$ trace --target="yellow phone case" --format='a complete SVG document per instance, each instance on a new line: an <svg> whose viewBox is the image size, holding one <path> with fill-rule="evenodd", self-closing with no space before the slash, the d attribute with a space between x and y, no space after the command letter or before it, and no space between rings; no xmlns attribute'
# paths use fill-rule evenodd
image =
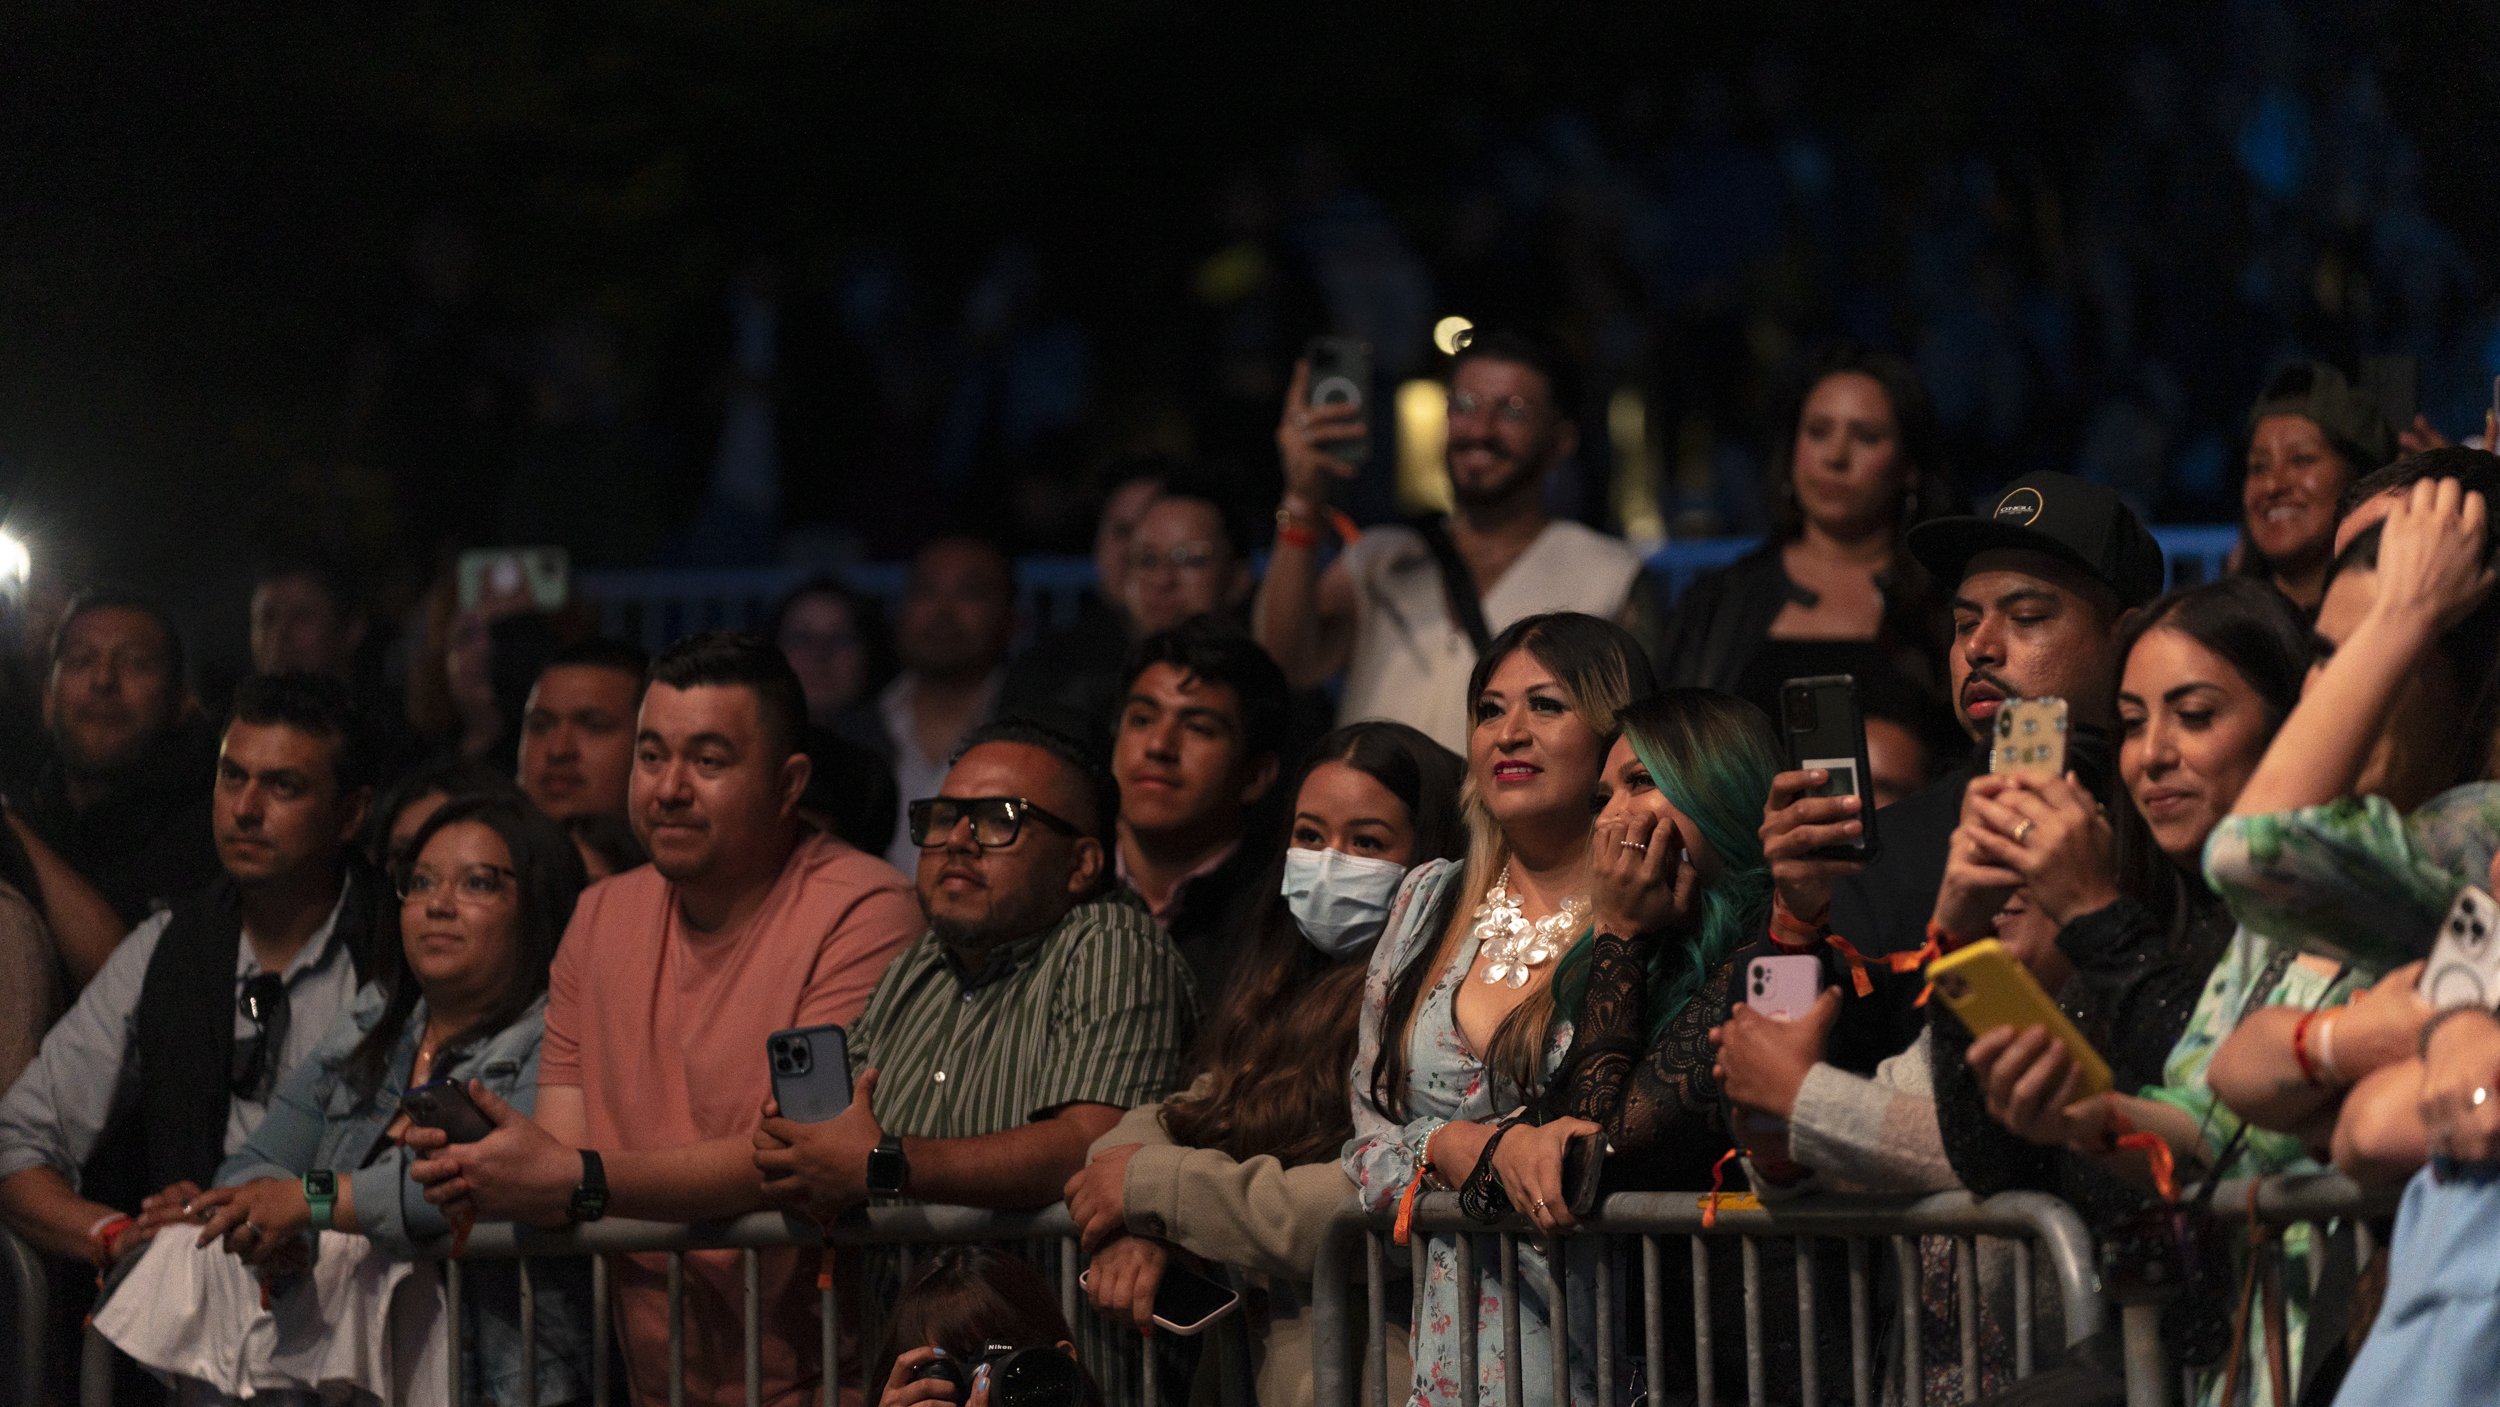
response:
<svg viewBox="0 0 2500 1407"><path fill-rule="evenodd" d="M1936 993L1977 1037L2000 1027L2044 1026L2065 1046L2082 1072L2081 1095L2106 1093L2113 1087L2109 1067L2028 970L1992 938L1971 943L1928 964L1925 972Z"/></svg>

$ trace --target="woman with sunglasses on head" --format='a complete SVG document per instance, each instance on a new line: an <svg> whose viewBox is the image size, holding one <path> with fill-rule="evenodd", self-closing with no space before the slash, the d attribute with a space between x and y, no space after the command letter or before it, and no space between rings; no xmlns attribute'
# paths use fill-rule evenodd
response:
<svg viewBox="0 0 2500 1407"><path fill-rule="evenodd" d="M1621 708L1650 691L1649 662L1626 631L1596 617L1564 613L1522 619L1494 639L1472 672L1465 800L1469 839L1464 863L1430 862L1407 876L1369 965L1352 1080L1353 1137L1341 1160L1366 1208L1385 1212L1423 1190L1505 1184L1512 1199L1534 1212L1536 1196L1498 1154L1514 1112L1536 1101L1570 1040L1570 1022L1551 985L1565 953L1588 946L1591 807ZM1519 1360L1503 1355L1503 1292L1497 1283L1460 1285L1454 1236L1430 1237L1428 1272L1413 1290L1414 1401L1434 1405L1498 1396L1511 1373L1533 1392L1551 1382L1553 1349L1545 1320L1553 1273L1539 1250L1519 1248ZM1457 1318L1477 1316L1477 1361L1459 1360ZM1594 1400L1593 1359L1577 1352L1573 1399ZM1496 1265L1497 1246L1487 1238L1477 1263Z"/></svg>
<svg viewBox="0 0 2500 1407"><path fill-rule="evenodd" d="M1406 724L1372 720L1323 736L1293 786L1287 844L1238 932L1244 955L1194 1057L1196 1075L1184 1094L1134 1110L1095 1146L1093 1162L1068 1185L1067 1200L1093 1258L1088 1290L1097 1308L1149 1330L1156 1289L1174 1250L1255 1273L1267 1291L1267 1332L1258 1352L1257 1397L1266 1404L1308 1403L1312 1395L1309 1329L1301 1313L1326 1223L1351 1191L1336 1159L1351 1132L1349 1075L1365 969L1402 879L1415 865L1456 857L1465 842L1457 807L1463 765L1450 752Z"/></svg>
<svg viewBox="0 0 2500 1407"><path fill-rule="evenodd" d="M525 1111L534 1097L549 966L583 884L583 865L569 837L515 794L450 800L425 821L397 878L401 897L396 958L273 1094L268 1116L193 1206L198 1235L160 1237L147 1254L209 1256L219 1243L236 1261L189 1266L197 1314L237 1315L234 1343L257 1314L330 1325L315 1347L286 1332L286 1362L244 1364L237 1382L208 1384L216 1394L283 1387L308 1364L352 1362L383 1333L394 1282L381 1275L309 1279L315 1260L351 1256L404 1257L452 1232L406 1172L404 1090L431 1083L466 1088L472 1079ZM529 1391L517 1273L509 1264L473 1267L464 1279L463 1322L450 1331L470 1400L517 1404ZM587 1264L543 1259L535 1262L536 1401L561 1404L587 1395ZM161 1296L116 1295L98 1313L97 1326L144 1361L135 1333L159 1343L173 1304Z"/></svg>

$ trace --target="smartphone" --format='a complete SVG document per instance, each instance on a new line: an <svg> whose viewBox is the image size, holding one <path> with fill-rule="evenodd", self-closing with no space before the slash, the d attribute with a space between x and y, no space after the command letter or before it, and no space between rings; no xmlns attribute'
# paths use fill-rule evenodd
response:
<svg viewBox="0 0 2500 1407"><path fill-rule="evenodd" d="M1813 955L1794 954L1757 957L1750 962L1746 986L1746 1004L1755 1012L1774 1019L1792 1021L1808 1015L1822 987L1822 961Z"/></svg>
<svg viewBox="0 0 2500 1407"><path fill-rule="evenodd" d="M403 1096L402 1107L414 1124L443 1131L453 1144L476 1143L493 1131L493 1124L477 1106L460 1081L444 1078L411 1089Z"/></svg>
<svg viewBox="0 0 2500 1407"><path fill-rule="evenodd" d="M1156 1291L1152 1316L1153 1323L1178 1337L1198 1335L1240 1307L1240 1296L1228 1286L1175 1262L1168 1262ZM1080 1288L1090 1288L1090 1268L1079 1276Z"/></svg>
<svg viewBox="0 0 2500 1407"><path fill-rule="evenodd" d="M475 609L481 602L525 600L530 609L547 613L562 609L569 600L570 576L569 552L561 546L492 547L464 552L457 561L458 607L464 611Z"/></svg>
<svg viewBox="0 0 2500 1407"><path fill-rule="evenodd" d="M1860 800L1861 833L1851 843L1823 847L1811 853L1818 858L1871 861L1880 855L1876 813L1877 809L1868 762L1863 717L1853 676L1840 674L1787 679L1782 688L1782 723L1792 770L1823 770L1829 778L1817 795L1833 797L1856 795Z"/></svg>
<svg viewBox="0 0 2500 1407"><path fill-rule="evenodd" d="M2490 1010L2500 1003L2500 902L2480 887L2468 886L2459 893L2439 932L2416 988L2420 996L2436 1011L2466 1006Z"/></svg>
<svg viewBox="0 0 2500 1407"><path fill-rule="evenodd" d="M1307 404L1314 408L1342 404L1354 406L1368 416L1373 376L1371 347L1357 338L1319 337L1311 340L1303 353L1308 364ZM1332 442L1327 448L1328 454L1357 467L1368 460L1369 439Z"/></svg>
<svg viewBox="0 0 2500 1407"><path fill-rule="evenodd" d="M2062 698L2051 697L2032 699L2010 699L2001 704L1996 715L1989 770L1995 774L2025 776L2040 780L2053 780L2065 775L2068 734L2068 703Z"/></svg>
<svg viewBox="0 0 2500 1407"><path fill-rule="evenodd" d="M1567 1205L1574 1217L1584 1217L1592 1212L1598 1199L1604 1165L1611 1148L1600 1133L1591 1132L1576 1136L1566 1145L1562 1174L1562 1185Z"/></svg>
<svg viewBox="0 0 2500 1407"><path fill-rule="evenodd" d="M841 1026L828 1024L773 1032L766 1038L773 1095L784 1118L803 1123L821 1122L838 1116L850 1106L853 1080L848 1062L846 1034Z"/></svg>
<svg viewBox="0 0 2500 1407"><path fill-rule="evenodd" d="M2105 1093L2113 1087L2109 1067L2028 970L1995 939L1984 938L1927 964L1926 975L1937 993L1976 1037L2003 1026L2043 1026L2066 1047L2082 1074L2078 1097Z"/></svg>

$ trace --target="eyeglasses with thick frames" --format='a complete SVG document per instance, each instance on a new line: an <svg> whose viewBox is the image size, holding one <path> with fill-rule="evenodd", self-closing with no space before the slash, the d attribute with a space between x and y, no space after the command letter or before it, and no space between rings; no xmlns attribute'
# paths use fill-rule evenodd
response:
<svg viewBox="0 0 2500 1407"><path fill-rule="evenodd" d="M480 863L463 866L453 875L445 876L430 868L411 866L401 871L396 891L403 901L430 900L447 885L456 902L473 907L491 904L504 893L508 885L517 882L518 872L508 867Z"/></svg>
<svg viewBox="0 0 2500 1407"><path fill-rule="evenodd" d="M1537 409L1536 405L1518 394L1499 398L1480 397L1471 392L1452 392L1447 399L1447 414L1452 419L1471 416L1480 410L1486 411L1505 424L1524 424L1531 420Z"/></svg>
<svg viewBox="0 0 2500 1407"><path fill-rule="evenodd" d="M915 846L930 848L947 843L962 820L971 820L974 843L982 849L999 849L1014 845L1027 818L1035 820L1071 838L1083 835L1081 828L1031 801L1020 797L955 798L943 796L912 801L907 808L910 835Z"/></svg>

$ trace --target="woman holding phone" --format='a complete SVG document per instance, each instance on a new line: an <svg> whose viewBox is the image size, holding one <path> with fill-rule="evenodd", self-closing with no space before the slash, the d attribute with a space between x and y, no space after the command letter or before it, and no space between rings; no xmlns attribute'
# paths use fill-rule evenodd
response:
<svg viewBox="0 0 2500 1407"><path fill-rule="evenodd" d="M425 821L396 880L401 898L397 957L272 1096L268 1115L192 1209L202 1224L196 1237L159 1236L147 1257L205 1255L221 1243L243 1272L193 1265L186 1271L205 1294L189 1305L192 1316L235 1316L234 1343L264 1305L317 1290L301 1278L317 1257L400 1258L452 1231L406 1174L404 1090L431 1083L442 1107L463 1108L472 1078L525 1111L534 1097L549 966L583 884L582 863L569 837L515 794L450 800ZM451 1331L470 1400L518 1403L527 1387L517 1270L509 1265L481 1265L464 1276L463 1322ZM534 1263L537 1401L557 1405L587 1395L587 1264L543 1259ZM146 1344L182 1330L176 1303L126 1285L98 1313L97 1326L146 1363ZM332 1336L374 1335L390 1297L386 1292L320 1315ZM274 1365L246 1364L242 1370L254 1387L277 1386L259 1375ZM238 1397L237 1383L209 1386Z"/></svg>
<svg viewBox="0 0 2500 1407"><path fill-rule="evenodd" d="M1505 1182L1509 1198L1532 1211L1552 1211L1552 1195L1508 1180L1494 1154L1508 1114L1538 1099L1571 1034L1552 984L1559 968L1587 961L1591 806L1621 708L1651 689L1647 658L1623 629L1592 616L1565 613L1528 617L1496 636L1471 675L1465 811L1470 835L1465 861L1425 863L1405 879L1370 962L1351 1079L1353 1137L1340 1160L1366 1208L1386 1212L1425 1190ZM1553 1351L1546 1319L1554 1273L1534 1246L1519 1247L1519 1359L1503 1354L1503 1294L1497 1280L1473 1287L1458 1281L1456 1237L1431 1236L1428 1269L1413 1291L1413 1400L1431 1405L1499 1398L1511 1374L1536 1393L1552 1381ZM1593 1360L1577 1352L1572 1399L1594 1401ZM1476 1316L1476 1360L1458 1358L1458 1315ZM1490 1239L1479 1248L1479 1265L1498 1264Z"/></svg>
<svg viewBox="0 0 2500 1407"><path fill-rule="evenodd" d="M1457 806L1463 766L1456 756L1407 724L1373 720L1336 730L1317 742L1293 787L1286 848L1240 930L1240 965L1193 1058L1197 1072L1184 1094L1133 1110L1095 1145L1093 1161L1069 1182L1066 1197L1092 1259L1087 1289L1097 1308L1149 1330L1160 1283L1176 1251L1246 1273L1266 1291L1268 1333L1255 1345L1257 1399L1274 1407L1310 1402L1313 1393L1304 1308L1326 1224L1352 1191L1336 1160L1351 1132L1349 1080L1364 973L1402 879L1416 864L1453 859L1465 844Z"/></svg>

